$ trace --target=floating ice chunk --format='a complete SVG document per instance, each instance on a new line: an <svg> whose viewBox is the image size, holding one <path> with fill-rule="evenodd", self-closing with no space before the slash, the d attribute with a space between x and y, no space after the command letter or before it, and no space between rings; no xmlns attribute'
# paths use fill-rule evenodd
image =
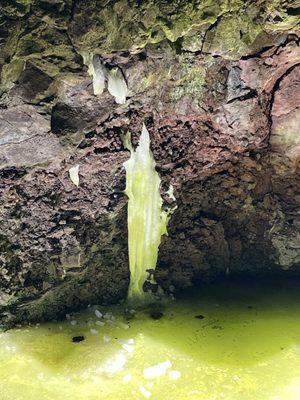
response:
<svg viewBox="0 0 300 400"><path fill-rule="evenodd" d="M102 318L103 316L103 315L100 311L96 309L95 312L96 317L98 318Z"/></svg>
<svg viewBox="0 0 300 400"><path fill-rule="evenodd" d="M122 322L119 322L119 325L121 328L126 330L129 329L129 325Z"/></svg>
<svg viewBox="0 0 300 400"><path fill-rule="evenodd" d="M96 321L96 325L100 326L104 326L106 324L104 322L100 321Z"/></svg>
<svg viewBox="0 0 300 400"><path fill-rule="evenodd" d="M105 335L103 336L103 340L106 344L107 343L111 341L111 338L109 336Z"/></svg>
<svg viewBox="0 0 300 400"><path fill-rule="evenodd" d="M112 374L113 374L121 370L124 366L126 362L126 358L124 354L120 353L116 355L117 356L113 359L108 361L105 367L105 372Z"/></svg>
<svg viewBox="0 0 300 400"><path fill-rule="evenodd" d="M5 347L7 351L15 353L13 352L16 352L16 347L14 346L10 346L8 345Z"/></svg>
<svg viewBox="0 0 300 400"><path fill-rule="evenodd" d="M123 75L120 69L118 68L114 68L109 72L108 79L108 90L111 95L115 97L115 99L116 103L121 104L125 104L126 100L127 90L127 85Z"/></svg>
<svg viewBox="0 0 300 400"><path fill-rule="evenodd" d="M99 333L98 330L94 329L90 329L90 332L93 334L98 334Z"/></svg>
<svg viewBox="0 0 300 400"><path fill-rule="evenodd" d="M165 374L167 371L172 365L172 364L168 359L167 361L160 363L150 367L144 369L143 372L144 377L148 379L151 379L159 377Z"/></svg>
<svg viewBox="0 0 300 400"><path fill-rule="evenodd" d="M150 398L152 394L152 393L142 386L139 387L141 388L139 388L142 395L146 398Z"/></svg>
<svg viewBox="0 0 300 400"><path fill-rule="evenodd" d="M131 374L129 373L125 375L122 380L123 380L124 383L129 383L131 379Z"/></svg>
<svg viewBox="0 0 300 400"><path fill-rule="evenodd" d="M122 345L122 347L125 351L129 352L133 352L135 348L133 345L125 343L125 344Z"/></svg>
<svg viewBox="0 0 300 400"><path fill-rule="evenodd" d="M174 380L176 380L181 377L181 372L176 370L172 370L168 372L168 375L169 379Z"/></svg>
<svg viewBox="0 0 300 400"><path fill-rule="evenodd" d="M72 182L78 187L79 185L79 165L77 165L75 166L70 168L69 171L69 175Z"/></svg>
<svg viewBox="0 0 300 400"><path fill-rule="evenodd" d="M129 345L133 345L134 343L135 342L133 338L129 338L131 339L120 339L118 340L120 344L124 345L125 344Z"/></svg>

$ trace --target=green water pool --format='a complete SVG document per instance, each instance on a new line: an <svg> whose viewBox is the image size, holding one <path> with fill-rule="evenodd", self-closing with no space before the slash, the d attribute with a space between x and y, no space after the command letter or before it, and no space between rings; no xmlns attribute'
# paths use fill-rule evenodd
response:
<svg viewBox="0 0 300 400"><path fill-rule="evenodd" d="M300 300L299 281L289 281L267 282L224 282L196 289L167 304L160 319L152 319L147 312L137 311L133 319L124 317L123 307L89 307L87 311L69 316L65 321L15 329L7 332L0 333L0 400L115 400L147 399L170 400L300 400Z"/></svg>

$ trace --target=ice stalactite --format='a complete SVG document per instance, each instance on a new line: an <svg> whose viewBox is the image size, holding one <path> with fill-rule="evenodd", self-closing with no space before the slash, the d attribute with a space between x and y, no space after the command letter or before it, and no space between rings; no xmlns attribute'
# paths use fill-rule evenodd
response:
<svg viewBox="0 0 300 400"><path fill-rule="evenodd" d="M122 72L119 67L115 67L111 69L107 68L103 63L99 55L95 55L92 53L87 52L83 52L82 55L84 63L88 68L88 74L92 76L93 82L93 89L94 95L101 95L107 86L108 92L114 97L117 104L125 104L128 90L127 84Z"/></svg>
<svg viewBox="0 0 300 400"><path fill-rule="evenodd" d="M94 55L91 53L83 53L82 56L83 56L84 64L88 66L88 73L93 79L93 91L95 95L101 95L103 92L105 88L106 74L106 70L104 66L101 61L100 57L98 55Z"/></svg>

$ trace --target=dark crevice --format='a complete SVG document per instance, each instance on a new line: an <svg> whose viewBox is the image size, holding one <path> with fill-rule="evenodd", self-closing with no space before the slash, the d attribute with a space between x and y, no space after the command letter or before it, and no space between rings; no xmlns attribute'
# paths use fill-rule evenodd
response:
<svg viewBox="0 0 300 400"><path fill-rule="evenodd" d="M258 58L273 47L273 45L269 45L271 46L266 46L260 49L259 51L251 53L247 55L241 57L241 60L247 60L253 58Z"/></svg>
<svg viewBox="0 0 300 400"><path fill-rule="evenodd" d="M70 23L73 22L75 14L76 8L76 0L72 0L72 2L70 12L70 17L69 21Z"/></svg>
<svg viewBox="0 0 300 400"><path fill-rule="evenodd" d="M74 53L79 57L80 57L81 63L80 63L83 68L83 61L82 57L77 51L74 45L71 37L67 29L66 31L65 29L64 33L65 33L70 45L72 48Z"/></svg>
<svg viewBox="0 0 300 400"><path fill-rule="evenodd" d="M6 167L8 168L1 169L0 172L0 178L5 179L15 179L22 178L27 173L25 169L24 168L10 167Z"/></svg>
<svg viewBox="0 0 300 400"><path fill-rule="evenodd" d="M232 103L236 101L244 101L249 99L254 98L258 96L257 90L250 89L249 92L244 95L240 96L234 98L229 100L227 103L228 104Z"/></svg>
<svg viewBox="0 0 300 400"><path fill-rule="evenodd" d="M281 49L288 45L288 44L293 42L299 45L300 38L297 35L293 34L288 34L283 42L278 45L280 46L277 46L275 52L271 55L278 54Z"/></svg>
<svg viewBox="0 0 300 400"><path fill-rule="evenodd" d="M173 47L174 47L176 54L180 55L181 54L183 53L183 48L182 50L183 44L183 37L179 37L175 42L170 42L172 46Z"/></svg>
<svg viewBox="0 0 300 400"><path fill-rule="evenodd" d="M203 218L218 222L219 221L221 220L221 217L216 215L213 213L209 211L207 211L201 210L199 214L197 215L197 219L199 219Z"/></svg>
<svg viewBox="0 0 300 400"><path fill-rule="evenodd" d="M293 71L296 67L300 65L300 63L296 63L286 70L284 74L279 77L276 81L273 87L269 104L269 110L270 120L271 118L271 114L274 102L276 92L279 88L281 81Z"/></svg>
<svg viewBox="0 0 300 400"><path fill-rule="evenodd" d="M203 49L205 44L207 34L215 28L217 27L220 22L222 17L223 17L223 15L219 15L221 16L218 16L215 22L209 26L207 30L206 30L204 34L200 51L200 53L203 53Z"/></svg>
<svg viewBox="0 0 300 400"><path fill-rule="evenodd" d="M300 14L300 7L292 8L291 6L289 9L288 7L286 11L288 15L293 16L299 16Z"/></svg>
<svg viewBox="0 0 300 400"><path fill-rule="evenodd" d="M270 137L272 130L272 110L275 98L276 93L279 88L281 81L293 71L293 69L300 65L300 63L296 63L298 64L295 64L286 70L285 73L278 78L275 83L272 90L270 99L269 103L269 107L267 111L268 120L269 126L269 130L268 141Z"/></svg>

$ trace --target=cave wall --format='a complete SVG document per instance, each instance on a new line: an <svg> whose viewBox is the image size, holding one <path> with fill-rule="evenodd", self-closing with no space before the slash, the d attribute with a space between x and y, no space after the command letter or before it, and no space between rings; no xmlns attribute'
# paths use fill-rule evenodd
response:
<svg viewBox="0 0 300 400"><path fill-rule="evenodd" d="M168 195L169 186L173 185L177 208L169 222L169 236L162 238L156 278L162 288L175 290L225 273L288 274L298 273L300 265L300 183L298 163L300 156L299 78L300 73L299 24L300 5L298 1L210 1L172 1L2 0L0 7L0 289L0 319L5 327L21 321L52 319L64 316L66 312L94 303L114 302L126 296L129 278L127 247L125 172L122 164L129 156L121 139L129 130L136 145L144 121L152 137L152 148L162 180L162 192L166 205L175 205ZM106 69L118 68L126 81L128 89L126 104L118 104L106 89L100 96L94 96L92 82L82 56L85 52L98 55ZM79 164L80 184L78 188L70 180L68 170Z"/></svg>

